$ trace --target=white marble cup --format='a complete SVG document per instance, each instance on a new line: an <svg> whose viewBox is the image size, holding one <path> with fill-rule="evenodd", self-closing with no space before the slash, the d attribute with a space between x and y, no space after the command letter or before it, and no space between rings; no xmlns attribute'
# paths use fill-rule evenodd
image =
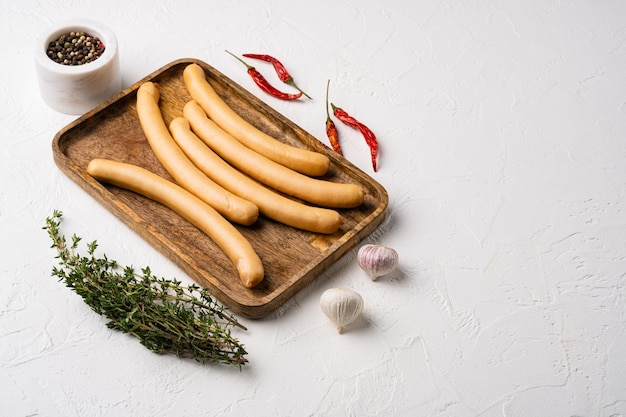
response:
<svg viewBox="0 0 626 417"><path fill-rule="evenodd" d="M120 91L122 86L117 39L113 31L101 23L86 19L66 21L45 30L36 41L35 58L36 70L41 97L48 106L59 112L68 114L79 115L85 113L108 99ZM95 60L82 65L64 65L56 62L47 56L47 49L49 43L58 39L62 35L72 31L80 31L99 38L105 47L104 53Z"/></svg>

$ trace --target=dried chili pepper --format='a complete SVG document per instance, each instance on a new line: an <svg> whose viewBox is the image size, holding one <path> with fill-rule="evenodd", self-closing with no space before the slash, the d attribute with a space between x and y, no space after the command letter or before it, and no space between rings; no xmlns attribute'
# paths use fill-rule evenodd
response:
<svg viewBox="0 0 626 417"><path fill-rule="evenodd" d="M326 96L326 111L327 115L326 124L326 133L331 145L335 152L340 153L338 154L343 155L340 146L338 139L338 132L334 123L330 116L329 108L328 95L330 81L329 79L327 83Z"/></svg>
<svg viewBox="0 0 626 417"><path fill-rule="evenodd" d="M274 97L284 100L295 100L301 97L303 93L291 94L285 93L279 90L272 86L258 70L254 67L248 64L244 61L229 51L225 51L237 59L244 64L247 68L248 73L256 84L264 91Z"/></svg>
<svg viewBox="0 0 626 417"><path fill-rule="evenodd" d="M334 115L342 122L349 126L359 130L363 136L370 149L371 158L374 171L377 172L377 165L378 143L377 139L373 132L368 127L351 116L347 112L331 103Z"/></svg>
<svg viewBox="0 0 626 417"><path fill-rule="evenodd" d="M311 100L311 97L297 86L292 76L288 72L284 65L276 58L272 56L264 54L243 54L244 58L245 57L262 60L268 62L272 64L280 80L289 85L290 85L298 90Z"/></svg>

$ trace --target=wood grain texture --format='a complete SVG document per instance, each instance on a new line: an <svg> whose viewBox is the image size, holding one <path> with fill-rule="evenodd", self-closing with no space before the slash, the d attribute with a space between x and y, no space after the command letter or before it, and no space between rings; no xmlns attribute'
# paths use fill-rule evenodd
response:
<svg viewBox="0 0 626 417"><path fill-rule="evenodd" d="M387 191L377 182L302 129L209 65L196 59L179 59L161 68L65 127L55 135L52 145L55 163L64 173L150 244L176 264L200 285L209 288L213 295L236 313L251 318L262 318L274 311L378 227L386 214L388 199ZM236 226L249 240L261 258L266 272L264 282L252 289L247 289L241 284L234 266L222 251L202 232L165 206L128 191L100 183L86 173L88 162L95 157L106 158L141 166L167 179L172 180L152 151L141 129L136 113L136 91L143 82L151 81L157 84L161 94L160 107L166 123L181 115L183 106L190 98L182 80L182 72L189 63L198 63L205 71L209 82L231 107L255 126L283 142L324 153L331 158L331 167L324 180L360 184L367 192L364 203L359 208L339 210L344 220L340 230L331 235L316 234L295 229L262 216L253 226Z"/></svg>

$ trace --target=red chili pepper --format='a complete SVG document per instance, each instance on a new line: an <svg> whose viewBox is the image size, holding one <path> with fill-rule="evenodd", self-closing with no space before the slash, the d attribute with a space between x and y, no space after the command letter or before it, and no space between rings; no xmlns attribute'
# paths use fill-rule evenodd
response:
<svg viewBox="0 0 626 417"><path fill-rule="evenodd" d="M258 72L255 67L251 66L241 59L235 55L228 51L225 51L237 59L245 65L246 65L248 73L257 85L264 91L274 97L285 100L295 100L301 97L303 93L291 94L285 93L277 89L270 84L261 73Z"/></svg>
<svg viewBox="0 0 626 417"><path fill-rule="evenodd" d="M330 79L327 83L326 96L326 111L327 115L326 124L326 133L331 145L335 152L340 153L338 154L343 155L340 146L338 139L338 132L335 124L331 119L329 111L328 94Z"/></svg>
<svg viewBox="0 0 626 417"><path fill-rule="evenodd" d="M289 85L290 85L298 90L311 100L311 97L297 86L292 76L288 72L282 63L276 58L272 56L264 54L243 54L244 58L245 57L262 60L268 62L272 64L280 80Z"/></svg>
<svg viewBox="0 0 626 417"><path fill-rule="evenodd" d="M342 122L349 126L359 130L363 136L370 149L371 158L374 171L377 172L377 166L378 142L373 132L365 125L357 120L342 109L331 103L334 115Z"/></svg>

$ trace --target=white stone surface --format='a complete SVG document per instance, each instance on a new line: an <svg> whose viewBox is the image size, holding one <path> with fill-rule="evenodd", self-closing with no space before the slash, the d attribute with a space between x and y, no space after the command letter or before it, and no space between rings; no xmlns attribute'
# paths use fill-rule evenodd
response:
<svg viewBox="0 0 626 417"><path fill-rule="evenodd" d="M0 231L0 414L8 416L508 416L626 417L626 2L618 0L586 1L458 1L454 0L398 1L152 1L22 0L0 4L3 65L0 70ZM390 198L389 218L366 242L388 245L400 252L399 271L374 283L357 267L354 250L274 314L260 321L243 320L250 330L236 333L249 350L249 364L242 371L152 354L131 337L106 329L104 319L89 310L79 297L49 275L55 260L42 224L55 208L64 210L64 230L97 241L109 257L134 266L149 266L160 276L189 279L62 174L53 163L50 144L55 133L75 118L48 109L38 95L31 44L40 31L54 22L76 17L94 18L110 26L117 35L125 87L172 60L188 56L205 60L325 142L323 104L326 79L331 79L331 99L373 128L381 141L380 172L371 172L367 149L359 134L340 127L345 155L387 188ZM280 57L314 100L288 104L268 97L254 86L242 66L223 51L270 53ZM365 299L364 316L340 337L319 308L319 295L329 287L350 287ZM270 67L256 66L271 75Z"/></svg>

